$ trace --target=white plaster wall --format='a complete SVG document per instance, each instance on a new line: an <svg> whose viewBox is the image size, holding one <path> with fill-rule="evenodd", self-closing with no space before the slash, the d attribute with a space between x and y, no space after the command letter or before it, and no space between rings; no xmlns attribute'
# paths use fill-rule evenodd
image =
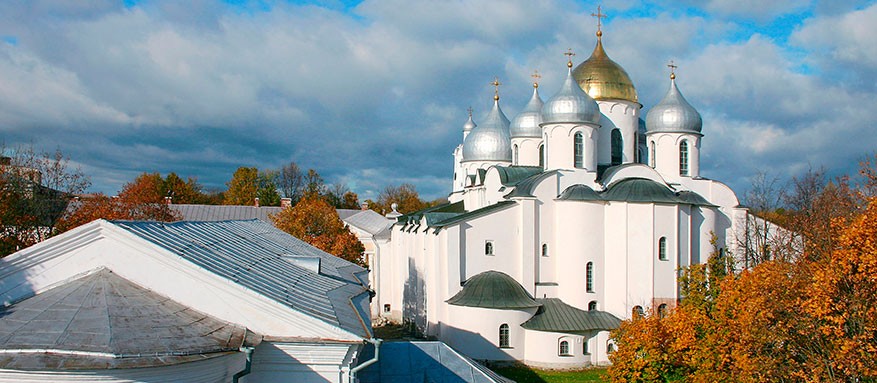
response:
<svg viewBox="0 0 877 383"><path fill-rule="evenodd" d="M525 363L532 366L545 368L571 369L584 367L590 364L590 355L583 354L583 342L586 339L581 335L529 330L525 329L526 341ZM559 355L560 350L559 346L561 340L566 340L569 345L569 355Z"/></svg>
<svg viewBox="0 0 877 383"><path fill-rule="evenodd" d="M659 132L647 134L648 143L655 142L655 169L665 178L677 183L679 179L690 178L699 176L699 158L700 142L701 136L693 133L670 133ZM687 176L680 176L680 159L679 146L682 140L686 140L688 143L689 172Z"/></svg>
<svg viewBox="0 0 877 383"><path fill-rule="evenodd" d="M564 201L556 201L557 213L555 222L557 233L557 262L556 271L559 288L557 297L566 303L586 311L591 300L600 303L603 299L602 293L606 290L604 275L605 270L604 259L604 206L604 202ZM593 292L587 292L586 285L586 266L587 262L593 262L594 268Z"/></svg>
<svg viewBox="0 0 877 383"><path fill-rule="evenodd" d="M360 349L363 344L311 343L262 342L254 351L252 358L252 372L241 379L241 383L284 382L328 382L347 383L345 370L349 365L349 355Z"/></svg>
<svg viewBox="0 0 877 383"><path fill-rule="evenodd" d="M629 260L626 256L628 249L627 232L628 224L627 203L621 202L608 202L605 206L605 229L603 242L605 251L604 260L605 269L602 273L605 280L604 297L598 306L601 310L609 312L623 319L629 316L627 308L630 276L628 272ZM598 276L601 271L597 271Z"/></svg>
<svg viewBox="0 0 877 383"><path fill-rule="evenodd" d="M484 271L493 270L500 271L512 276L521 275L520 264L517 252L520 241L518 237L519 233L516 229L516 223L521 213L518 210L521 206L511 206L489 215L478 217L461 226L465 240L464 254L465 260L465 280ZM494 255L485 255L485 244L488 240L493 242Z"/></svg>
<svg viewBox="0 0 877 383"><path fill-rule="evenodd" d="M511 140L513 151L516 144L518 147L518 162L512 165L525 166L539 166L539 147L542 143L542 139L539 137L534 138L528 137L523 138L512 138ZM513 155L513 161L514 159L514 153Z"/></svg>
<svg viewBox="0 0 877 383"><path fill-rule="evenodd" d="M536 308L520 310L503 310L447 305L448 311L448 321L441 323L441 340L462 353L474 359L493 360L523 360L526 343L524 329L519 325L535 315ZM499 348L499 327L503 324L509 324L509 348Z"/></svg>
<svg viewBox="0 0 877 383"><path fill-rule="evenodd" d="M580 131L583 135L584 152L583 155L583 168L588 170L595 171L597 163L597 125L586 124L582 125L570 124L544 124L543 129L546 157L545 166L546 170L559 169L574 169L574 134Z"/></svg>
<svg viewBox="0 0 877 383"><path fill-rule="evenodd" d="M626 212L628 225L626 236L623 240L627 242L627 251L626 255L628 266L628 294L626 298L627 304L625 308L627 314L621 318L629 317L631 308L638 305L646 309L650 306L654 291L654 270L655 258L653 257L656 240L653 233L654 228L661 226L661 223L674 227L674 215L668 216L660 214L660 207L653 204L628 203ZM673 242L675 237L668 237L668 243ZM669 249L669 254L674 254L673 249Z"/></svg>
<svg viewBox="0 0 877 383"><path fill-rule="evenodd" d="M597 102L600 108L602 115L600 123L601 127L599 132L598 147L599 153L598 162L602 164L607 164L611 163L611 133L612 129L618 128L622 135L623 147L622 163L628 163L635 162L636 156L636 135L638 128L641 105L629 101L615 100L602 100Z"/></svg>

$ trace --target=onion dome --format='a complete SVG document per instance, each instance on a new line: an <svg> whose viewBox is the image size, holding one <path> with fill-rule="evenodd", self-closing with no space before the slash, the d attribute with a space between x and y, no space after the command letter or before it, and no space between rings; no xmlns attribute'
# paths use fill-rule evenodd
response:
<svg viewBox="0 0 877 383"><path fill-rule="evenodd" d="M464 284L462 290L445 302L453 305L497 309L520 309L537 307L541 306L515 279L504 273L497 271L486 271L471 277Z"/></svg>
<svg viewBox="0 0 877 383"><path fill-rule="evenodd" d="M679 91L675 82L675 74L671 73L671 83L670 88L664 98L647 113L646 120L647 133L662 132L687 132L700 133L702 129L702 119L700 115L687 101Z"/></svg>
<svg viewBox="0 0 877 383"><path fill-rule="evenodd" d="M509 128L510 122L499 107L498 101L498 97L495 97L493 109L490 111L482 125L473 128L464 140L462 152L463 156L463 161L495 161L512 162L512 154Z"/></svg>
<svg viewBox="0 0 877 383"><path fill-rule="evenodd" d="M525 137L541 137L542 132L539 125L542 121L542 112L543 102L538 93L538 84L534 82L534 89L532 97L525 107L512 121L510 128L510 134L512 138Z"/></svg>
<svg viewBox="0 0 877 383"><path fill-rule="evenodd" d="M568 66L570 69L567 77L558 93L551 97L544 105L542 109L542 115L543 123L598 123L601 117L601 113L597 104L594 100L580 88L573 78L571 67L573 63L569 62Z"/></svg>
<svg viewBox="0 0 877 383"><path fill-rule="evenodd" d="M464 133L468 133L472 130L477 126L473 120L472 115L472 110L473 109L469 108L468 113L468 119L466 123L464 123L463 127L463 131Z"/></svg>
<svg viewBox="0 0 877 383"><path fill-rule="evenodd" d="M595 100L617 99L638 102L636 90L626 71L618 64L609 58L602 45L602 32L598 30L597 35L597 43L590 57L575 68L573 72L573 76L581 87Z"/></svg>

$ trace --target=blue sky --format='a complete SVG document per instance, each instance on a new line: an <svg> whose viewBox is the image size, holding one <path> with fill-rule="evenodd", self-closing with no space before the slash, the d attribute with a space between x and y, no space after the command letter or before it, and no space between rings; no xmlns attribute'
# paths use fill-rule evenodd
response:
<svg viewBox="0 0 877 383"><path fill-rule="evenodd" d="M492 104L492 77L501 77L502 108L511 119L530 97L530 74L536 68L543 76L540 91L545 100L557 90L566 71L563 52L572 47L577 63L586 59L594 45L596 1L472 1L416 2L397 0L351 2L337 1L89 1L20 0L0 3L0 142L10 146L33 144L43 150L61 149L93 178L93 190L112 194L142 171L196 176L203 185L220 189L239 165L274 169L290 161L318 170L329 182L346 182L364 198L372 197L387 184L412 183L428 198L443 196L451 189L453 147L459 144L467 107L472 106L477 123ZM749 0L603 1L605 50L630 73L645 112L660 100L668 86L666 62L675 60L680 89L704 117L701 171L704 176L720 180L742 193L759 170L785 179L820 166L836 175L855 171L858 160L877 151L877 114L877 5L872 1Z"/></svg>

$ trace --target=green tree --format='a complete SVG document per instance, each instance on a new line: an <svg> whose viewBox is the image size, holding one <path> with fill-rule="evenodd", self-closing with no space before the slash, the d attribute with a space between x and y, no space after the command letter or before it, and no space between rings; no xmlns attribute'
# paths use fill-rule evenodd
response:
<svg viewBox="0 0 877 383"><path fill-rule="evenodd" d="M234 173L231 180L227 184L228 190L225 192L223 205L252 205L255 199L258 195L259 184L258 169L254 167L239 167Z"/></svg>
<svg viewBox="0 0 877 383"><path fill-rule="evenodd" d="M429 203L425 202L420 198L415 186L406 182L398 186L387 185L379 194L377 201L368 200L369 208L383 215L391 213L393 204L397 204L397 212L404 214L414 212L429 207Z"/></svg>

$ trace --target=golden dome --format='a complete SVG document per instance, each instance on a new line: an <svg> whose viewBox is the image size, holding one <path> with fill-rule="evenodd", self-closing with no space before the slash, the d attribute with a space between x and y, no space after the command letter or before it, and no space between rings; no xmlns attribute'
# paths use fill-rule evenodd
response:
<svg viewBox="0 0 877 383"><path fill-rule="evenodd" d="M619 65L608 57L602 46L601 35L598 30L598 37L596 46L591 56L585 61L577 66L572 73L574 77L583 90L596 100L617 99L638 102L636 90L625 70Z"/></svg>

